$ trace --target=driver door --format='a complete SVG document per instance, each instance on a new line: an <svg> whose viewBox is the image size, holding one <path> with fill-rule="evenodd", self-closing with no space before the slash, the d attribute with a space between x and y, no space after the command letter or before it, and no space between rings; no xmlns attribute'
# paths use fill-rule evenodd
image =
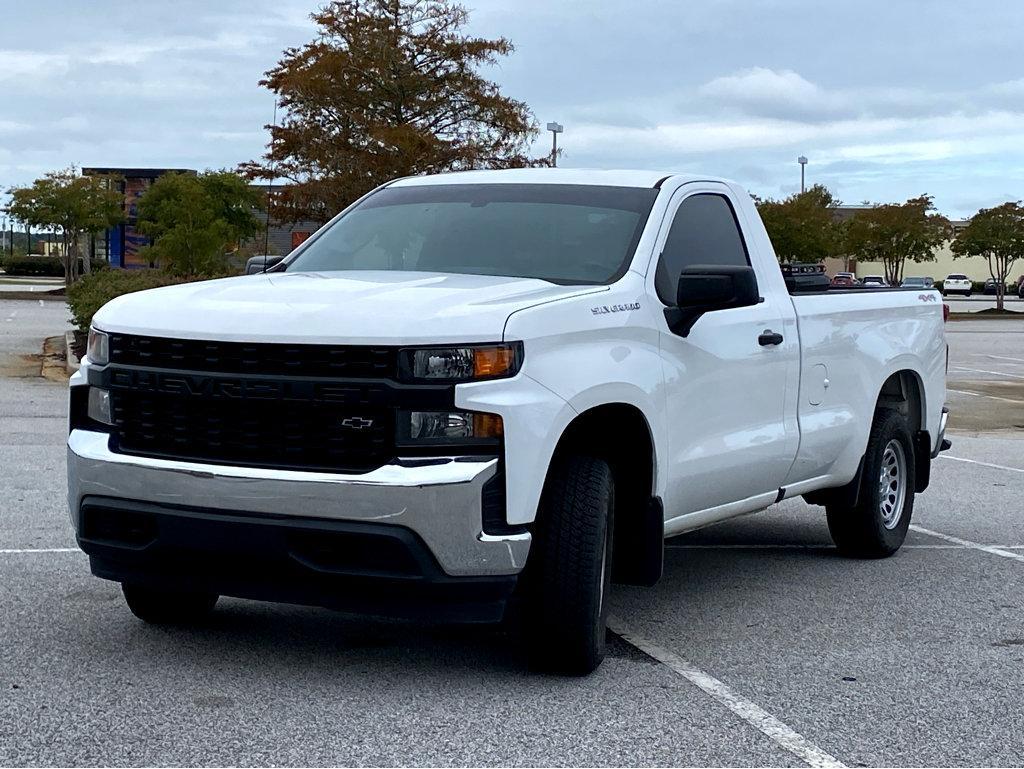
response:
<svg viewBox="0 0 1024 769"><path fill-rule="evenodd" d="M708 520L765 507L773 501L789 470L798 448L798 433L792 419L787 422L786 382L795 383L799 368L799 340L783 324L793 311L788 295L780 298L759 283L760 302L752 306L715 310L702 315L685 338L673 333L665 322L660 337L665 384L665 408L668 448L665 511L667 520L706 511ZM676 286L683 268L698 265L751 265L751 258L728 186L711 184L686 184L676 193L659 237L662 244L654 278L657 293L667 307L675 304ZM772 341L785 330L791 338Z"/></svg>

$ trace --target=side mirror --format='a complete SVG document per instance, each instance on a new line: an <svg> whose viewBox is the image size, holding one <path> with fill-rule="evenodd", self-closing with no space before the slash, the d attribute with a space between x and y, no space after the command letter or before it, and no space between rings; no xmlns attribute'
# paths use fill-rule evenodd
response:
<svg viewBox="0 0 1024 769"><path fill-rule="evenodd" d="M748 266L708 266L696 265L683 269L677 286L676 307L665 308L665 317L670 329L679 336L686 337L699 318L707 312L756 305L761 301L753 268Z"/></svg>
<svg viewBox="0 0 1024 769"><path fill-rule="evenodd" d="M265 272L280 262L285 257L278 255L257 255L247 259L245 270L246 275Z"/></svg>

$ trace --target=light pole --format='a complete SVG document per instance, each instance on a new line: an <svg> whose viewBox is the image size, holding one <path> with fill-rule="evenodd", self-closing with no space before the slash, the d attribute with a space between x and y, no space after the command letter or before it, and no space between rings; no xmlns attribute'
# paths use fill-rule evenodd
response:
<svg viewBox="0 0 1024 769"><path fill-rule="evenodd" d="M548 131L552 131L552 152L551 156L552 160L552 167L557 167L557 135L564 131L564 127L560 124L556 122L549 122L546 127Z"/></svg>
<svg viewBox="0 0 1024 769"><path fill-rule="evenodd" d="M805 167L808 161L806 156L802 155L798 157L798 162L801 168L801 193L805 193Z"/></svg>

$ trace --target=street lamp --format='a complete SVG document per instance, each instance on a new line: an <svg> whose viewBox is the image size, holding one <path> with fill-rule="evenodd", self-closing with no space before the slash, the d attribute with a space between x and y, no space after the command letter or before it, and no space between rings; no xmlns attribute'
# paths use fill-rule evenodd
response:
<svg viewBox="0 0 1024 769"><path fill-rule="evenodd" d="M801 167L801 193L805 193L805 167L808 161L806 156L802 155L798 157L798 162Z"/></svg>
<svg viewBox="0 0 1024 769"><path fill-rule="evenodd" d="M556 122L548 122L546 128L547 130L552 132L552 167L557 167L557 135L564 131L564 127L560 124Z"/></svg>

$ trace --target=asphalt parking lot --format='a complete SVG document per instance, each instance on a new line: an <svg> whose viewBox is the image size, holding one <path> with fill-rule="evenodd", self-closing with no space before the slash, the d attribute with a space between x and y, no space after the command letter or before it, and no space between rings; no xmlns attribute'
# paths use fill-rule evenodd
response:
<svg viewBox="0 0 1024 769"><path fill-rule="evenodd" d="M62 331L67 312L60 302L0 301L0 765L504 764L525 765L1023 765L1022 706L1024 659L1024 321L962 321L949 324L952 448L935 465L931 489L916 499L913 530L900 554L885 561L848 561L834 555L822 511L797 500L668 542L665 578L653 589L616 588L612 597L615 619L609 657L596 673L583 679L530 675L512 641L496 629L383 623L318 610L225 599L205 626L173 631L148 627L130 616L116 585L90 577L86 557L75 549L64 500L65 388L37 377L31 356L44 337Z"/></svg>

